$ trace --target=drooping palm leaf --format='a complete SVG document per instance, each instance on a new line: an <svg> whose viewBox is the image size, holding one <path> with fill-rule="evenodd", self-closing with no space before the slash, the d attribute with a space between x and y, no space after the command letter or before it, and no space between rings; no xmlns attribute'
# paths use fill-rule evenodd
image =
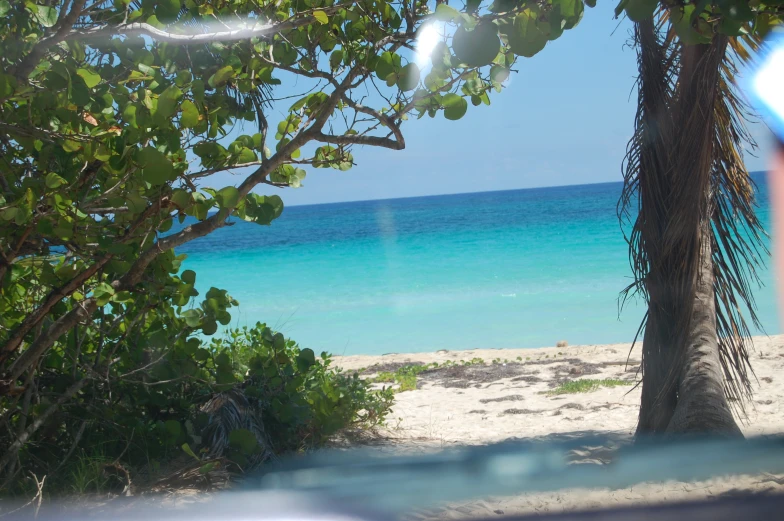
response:
<svg viewBox="0 0 784 521"><path fill-rule="evenodd" d="M769 253L764 241L766 233L756 214L755 188L743 161L743 145L755 148L756 144L744 124L752 117L749 107L738 93L735 81L737 59L747 61L751 51L759 47L760 41L752 36L732 40L723 60L719 85L719 95L716 100L714 113L716 118L712 180L713 196L716 205L712 218L714 285L720 353L726 381L725 388L727 396L743 410L743 397L749 397L751 392L749 372L751 368L748 357L751 333L744 310L755 327L762 329L756 313L753 290L761 285L757 271Z"/></svg>
<svg viewBox="0 0 784 521"><path fill-rule="evenodd" d="M643 417L652 410L674 408L682 353L690 323L694 281L698 274L703 229L710 229L718 342L725 379L725 395L743 411L741 398L749 396L750 388L748 353L750 332L744 310L758 328L752 289L759 281L756 271L767 252L763 240L764 232L754 212L754 187L742 160L742 145L755 146L743 125L749 110L734 90L735 58L747 59L757 42L747 37L728 42L718 35L710 45L684 48L668 27L666 11L661 11L654 20L635 24L635 42L638 52L638 108L635 132L628 145L624 169L624 187L618 209L621 220L632 226L627 238L634 281L621 295L621 303L636 293L650 304L639 330L650 341L644 346L641 369L645 380L654 385L643 386L643 401L639 429L646 432L663 430L669 420L666 413L656 418ZM679 77L683 67L690 67L685 81ZM709 108L693 109L707 102L713 105L712 115ZM646 408L646 399L657 406ZM693 198L702 189L704 197Z"/></svg>
<svg viewBox="0 0 784 521"><path fill-rule="evenodd" d="M619 218L632 228L626 238L630 246L630 263L634 282L621 293L621 305L632 295L640 295L646 302L650 301L648 278L653 270L652 266L661 256L661 245L650 238L661 235L669 210L669 194L670 184L667 180L672 137L668 129L672 128L670 105L675 91L674 76L677 63L677 54L663 29L664 22L660 17L655 21L646 21L635 25L634 40L638 54L638 107L635 122L635 132L628 145L624 168L624 187L618 208ZM666 352L659 343L649 341L643 351L641 370L647 380L656 382L656 385L643 386L643 403L658 403L671 400L667 381L670 353ZM662 322L659 311L653 307L644 317L637 336L648 326L648 337ZM641 418L641 423L665 423L666 419L657 422L650 418Z"/></svg>

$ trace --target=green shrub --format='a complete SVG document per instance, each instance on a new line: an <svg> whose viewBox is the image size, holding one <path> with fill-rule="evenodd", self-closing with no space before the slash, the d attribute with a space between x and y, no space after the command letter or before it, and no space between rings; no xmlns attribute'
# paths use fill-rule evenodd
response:
<svg viewBox="0 0 784 521"><path fill-rule="evenodd" d="M31 485L21 478L31 475L47 476L47 493L100 493L117 487L116 480L106 474L107 463L116 463L133 474L143 469L153 471L187 452L204 462L203 472L213 469L215 456L227 457L244 469L263 461L269 455L316 448L342 429L371 427L382 423L390 411L394 395L391 390L371 390L371 383L333 367L330 354L324 353L317 357L311 349L303 348L263 324L228 331L211 341L194 332L177 313L166 313L166 308L159 308L146 320L138 320L132 335L106 336L100 340L110 347L116 361L103 372L109 378L90 380L73 399L64 403L17 452L16 461L6 469L4 493L29 495ZM37 381L46 392L30 400L29 421L34 421L52 404L48 393L61 393L74 383L70 337L44 359L46 370ZM80 333L82 356L98 356L90 329ZM22 408L23 400L4 397L0 403ZM23 417L16 413L8 424L17 432ZM0 446L8 447L12 441L0 434ZM213 299L218 289L209 291Z"/></svg>
<svg viewBox="0 0 784 521"><path fill-rule="evenodd" d="M388 390L371 390L370 382L360 379L357 373L347 374L331 366L331 356L323 351L318 358L310 348L303 348L260 323L252 328L232 329L224 338L214 339L211 344L211 351L217 354L216 359L230 369L239 379L243 377L243 393L259 405L262 420L275 452L300 450L319 445L336 432L349 427L372 427L383 422L392 407L393 393Z"/></svg>

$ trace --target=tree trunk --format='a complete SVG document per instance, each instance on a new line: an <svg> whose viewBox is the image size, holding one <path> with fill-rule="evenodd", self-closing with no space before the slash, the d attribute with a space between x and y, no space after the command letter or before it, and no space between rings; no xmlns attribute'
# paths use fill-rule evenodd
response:
<svg viewBox="0 0 784 521"><path fill-rule="evenodd" d="M705 434L735 437L743 436L733 417L724 393L722 368L720 363L718 339L716 331L716 314L713 284L713 268L711 260L711 246L710 229L703 225L700 267L695 284L696 288L692 305L691 326L689 330L685 349L681 360L682 370L679 380L677 404L667 430L668 433L683 434Z"/></svg>
<svg viewBox="0 0 784 521"><path fill-rule="evenodd" d="M711 218L714 206L712 195L713 144L716 130L714 112L721 64L727 45L726 37L716 36L710 44L681 46L677 85L667 108L672 115L663 126L661 119L647 123L652 132L670 133L662 142L666 145L652 148L653 158L647 157L640 174L641 206L641 246L647 250L648 270L644 282L648 298L648 314L643 343L643 375L641 409L636 435L703 433L742 436L734 420L724 393L724 378L720 360L714 289ZM646 77L642 68L640 81L644 90ZM661 118L653 110L651 118Z"/></svg>

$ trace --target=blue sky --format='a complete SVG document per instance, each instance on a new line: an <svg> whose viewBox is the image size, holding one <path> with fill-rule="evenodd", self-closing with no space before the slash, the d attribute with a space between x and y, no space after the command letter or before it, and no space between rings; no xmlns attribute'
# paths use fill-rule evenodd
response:
<svg viewBox="0 0 784 521"><path fill-rule="evenodd" d="M604 0L592 9L587 9L581 23L529 60L521 57L507 89L492 96L491 106L469 107L468 113L459 122L445 120L442 115L406 122L403 127L407 145L405 150L395 151L367 147L354 149L355 167L345 173L330 169L309 169L303 188L280 191L266 185L259 192L279 193L287 205L307 204L604 182L621 180L621 166L626 144L632 132L636 103L635 79L636 59L634 49L628 46L630 22L613 19L614 1ZM762 146L759 158L746 156L749 170L765 169L765 151L769 149L770 132L759 123L751 129ZM212 181L217 186L233 182L229 177Z"/></svg>

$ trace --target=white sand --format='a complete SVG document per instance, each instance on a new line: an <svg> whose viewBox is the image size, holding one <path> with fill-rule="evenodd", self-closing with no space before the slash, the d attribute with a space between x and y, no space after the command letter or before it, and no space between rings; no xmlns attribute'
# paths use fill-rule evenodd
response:
<svg viewBox="0 0 784 521"><path fill-rule="evenodd" d="M486 364L442 370L419 376L417 390L399 392L384 434L388 447L429 449L459 445L479 445L514 439L560 441L588 435L610 436L622 443L632 438L638 414L640 390L630 385L599 389L588 393L555 395L546 394L560 381L582 379L616 379L636 381L640 356L639 347L630 353L630 344L618 344L532 349L505 349L369 356L362 355L338 357L335 364L349 371L389 364L421 364L482 358ZM543 494L531 494L448 505L426 512L413 513L414 518L445 519L555 511L634 503L647 503L702 498L744 490L760 491L783 490L781 477L765 475L731 477L696 483L667 483L645 484L622 490L569 490ZM784 433L782 409L784 394L784 335L770 337L755 337L751 359L757 378L754 384L754 400L747 406L748 417L740 423L746 436ZM601 452L591 455L594 462L601 463L603 459Z"/></svg>

